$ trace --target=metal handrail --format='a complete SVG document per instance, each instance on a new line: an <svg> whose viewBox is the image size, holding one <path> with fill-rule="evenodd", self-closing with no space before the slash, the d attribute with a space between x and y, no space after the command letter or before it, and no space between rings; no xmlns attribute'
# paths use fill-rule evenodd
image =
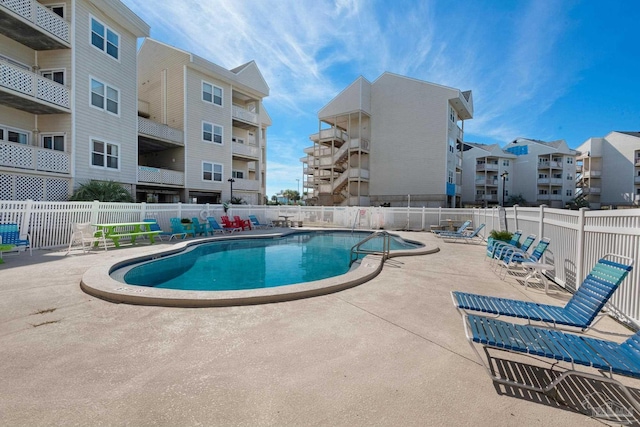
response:
<svg viewBox="0 0 640 427"><path fill-rule="evenodd" d="M384 263L389 257L390 249L390 234L386 231L378 231L368 236L364 239L359 242L351 248L350 253L350 259L349 268L356 261L358 260L358 255L363 254L371 254L382 255ZM382 251L370 250L366 249L362 249L361 246L368 241L379 236L383 236L383 244Z"/></svg>

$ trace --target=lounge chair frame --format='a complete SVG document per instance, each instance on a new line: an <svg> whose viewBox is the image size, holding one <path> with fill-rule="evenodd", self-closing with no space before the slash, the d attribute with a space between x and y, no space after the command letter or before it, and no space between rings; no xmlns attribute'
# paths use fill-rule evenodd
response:
<svg viewBox="0 0 640 427"><path fill-rule="evenodd" d="M612 384L620 388L634 408L640 413L640 404L624 384L614 378L614 374L640 379L640 332L628 338L624 343L620 344L605 340L570 334L565 332L532 326L515 324L482 316L464 315L463 322L466 338L478 359L491 379L500 384L516 387L548 395L553 390L563 381L570 376L578 376ZM538 387L499 376L493 373L487 348L489 348L571 363L571 368L566 370L545 386ZM576 369L576 364L599 370L601 376ZM479 353L475 344L483 345L487 356L487 362Z"/></svg>

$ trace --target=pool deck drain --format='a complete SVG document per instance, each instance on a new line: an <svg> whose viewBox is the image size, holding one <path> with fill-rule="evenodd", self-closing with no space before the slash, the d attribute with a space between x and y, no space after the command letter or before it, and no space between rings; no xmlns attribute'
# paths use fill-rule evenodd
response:
<svg viewBox="0 0 640 427"><path fill-rule="evenodd" d="M323 296L273 304L192 309L108 303L83 292L78 284L89 267L155 251L161 245L132 247L86 254L77 252L65 257L63 251L34 251L34 256L6 254L0 272L0 425L15 426L85 425L98 426L128 425L287 426L429 426L452 425L497 426L529 425L600 426L604 424L585 415L579 399L584 393L583 383L568 384L570 396L561 404L544 396L517 389L496 388L477 361L465 338L460 317L450 302L451 289L563 305L569 297L560 291L546 295L540 289L525 289L511 277L502 282L489 268L482 245L444 243L429 233L397 232L403 237L441 248L438 253L422 256L389 259L380 274L365 284ZM597 329L629 334L624 328L609 318L602 320ZM514 355L497 353L496 358L528 364L532 362ZM621 378L627 384L638 388L638 381ZM600 336L622 341L624 337Z"/></svg>

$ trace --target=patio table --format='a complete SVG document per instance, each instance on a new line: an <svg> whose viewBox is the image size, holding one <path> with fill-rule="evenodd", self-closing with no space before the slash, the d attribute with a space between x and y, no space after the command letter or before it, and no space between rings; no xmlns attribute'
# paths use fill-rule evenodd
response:
<svg viewBox="0 0 640 427"><path fill-rule="evenodd" d="M97 229L103 232L105 237L113 241L115 247L119 247L119 240L123 237L131 237L131 244L135 244L136 237L143 236L148 236L151 244L155 243L154 236L158 235L162 231L151 231L150 228L151 222L129 222L127 223L118 223L98 224L94 224ZM97 242L93 244L97 246Z"/></svg>

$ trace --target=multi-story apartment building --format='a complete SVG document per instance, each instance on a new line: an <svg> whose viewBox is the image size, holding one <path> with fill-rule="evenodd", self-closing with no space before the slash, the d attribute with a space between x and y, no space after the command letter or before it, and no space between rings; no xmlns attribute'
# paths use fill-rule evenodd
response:
<svg viewBox="0 0 640 427"><path fill-rule="evenodd" d="M521 195L528 204L535 205L543 204L556 208L562 208L575 197L576 161L577 151L569 148L564 139L550 142L521 138L517 138L502 149L508 153L517 156L511 163L512 171L509 176L512 195Z"/></svg>
<svg viewBox="0 0 640 427"><path fill-rule="evenodd" d="M462 203L466 206L476 206L489 207L504 204L512 191L512 181L516 178L513 169L513 164L517 156L503 150L496 144L489 145L465 142L463 148L462 191Z"/></svg>
<svg viewBox="0 0 640 427"><path fill-rule="evenodd" d="M0 5L0 199L65 200L77 184L92 179L118 181L133 190L137 181L137 118L136 50L138 38L148 36L149 26L117 0L1 0Z"/></svg>
<svg viewBox="0 0 640 427"><path fill-rule="evenodd" d="M590 138L577 148L579 155L577 159L577 194L584 196L592 209L598 209L602 206L640 206L640 132L626 132L614 131L602 138Z"/></svg>
<svg viewBox="0 0 640 427"><path fill-rule="evenodd" d="M140 178L137 190L139 199L152 201L177 200L201 203L218 203L228 201L232 195L250 204L264 204L266 192L266 163L267 129L272 122L262 102L269 93L269 88L254 61L229 70L196 55L148 38L142 43L138 56L138 73L140 108L139 167Z"/></svg>
<svg viewBox="0 0 640 427"><path fill-rule="evenodd" d="M471 91L463 91L390 73L384 73L372 83L361 77L357 79L320 110L318 132L310 136L314 146L305 149L306 156L300 159L304 165L304 188L308 193L306 202L322 205L404 205L438 207L460 206L462 191L461 186L462 156L460 151L462 146L464 121L473 118L473 104Z"/></svg>

